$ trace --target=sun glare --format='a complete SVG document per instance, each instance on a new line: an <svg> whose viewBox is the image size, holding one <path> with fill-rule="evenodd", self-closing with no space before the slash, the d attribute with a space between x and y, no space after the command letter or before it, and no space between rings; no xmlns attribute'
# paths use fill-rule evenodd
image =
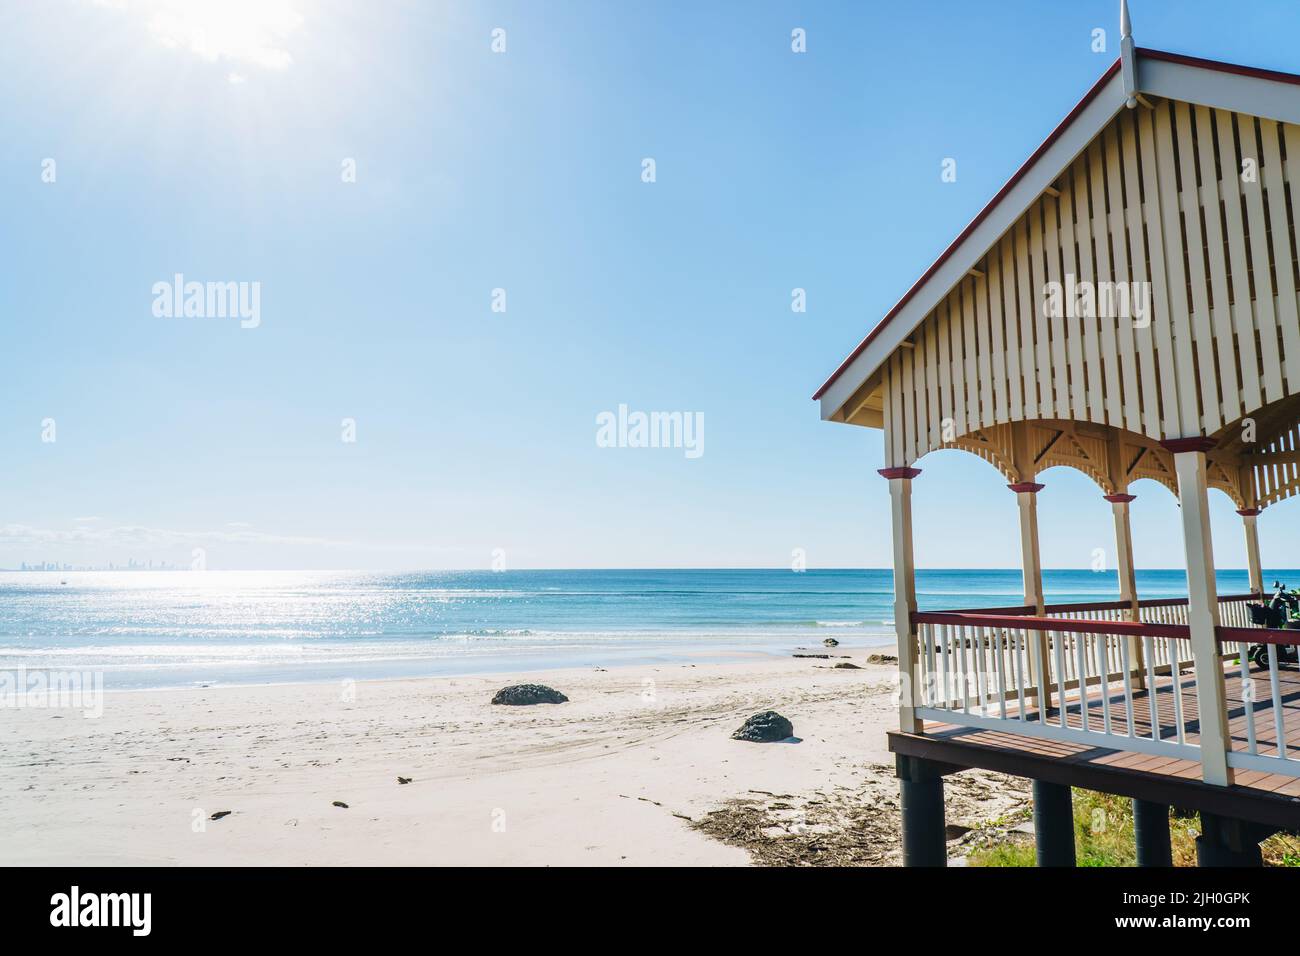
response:
<svg viewBox="0 0 1300 956"><path fill-rule="evenodd" d="M168 47L189 51L209 61L227 60L240 64L272 70L285 70L294 62L286 40L302 26L303 19L294 0L140 0L133 2L107 4L138 14L143 19L150 34L160 43Z"/></svg>

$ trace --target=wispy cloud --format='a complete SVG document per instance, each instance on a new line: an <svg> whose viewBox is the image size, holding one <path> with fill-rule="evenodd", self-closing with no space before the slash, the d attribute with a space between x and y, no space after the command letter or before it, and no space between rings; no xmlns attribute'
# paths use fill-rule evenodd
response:
<svg viewBox="0 0 1300 956"><path fill-rule="evenodd" d="M71 529L41 528L19 523L0 525L0 548L108 547L155 548L206 546L219 543L279 546L306 546L324 549L346 549L359 552L396 552L422 554L446 553L452 549L441 546L406 542L397 543L349 541L319 537L281 534L255 530L247 522L228 522L222 530L181 530L132 525L109 527L78 526Z"/></svg>
<svg viewBox="0 0 1300 956"><path fill-rule="evenodd" d="M294 62L287 41L304 23L294 0L93 0L97 5L120 11L141 21L149 35L158 43L171 48L187 51L211 62L224 61L271 70L285 70ZM227 76L231 83L242 83L247 79L243 73L231 72Z"/></svg>

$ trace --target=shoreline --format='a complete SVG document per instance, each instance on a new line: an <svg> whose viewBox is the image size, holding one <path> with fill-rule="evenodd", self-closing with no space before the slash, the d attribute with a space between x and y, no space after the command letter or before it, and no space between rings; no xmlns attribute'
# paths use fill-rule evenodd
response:
<svg viewBox="0 0 1300 956"><path fill-rule="evenodd" d="M349 688L322 683L116 691L97 720L57 711L18 710L6 717L11 729L0 741L0 829L11 835L0 852L3 864L64 865L438 865L740 865L771 860L770 852L728 838L727 813L770 813L779 832L789 808L816 828L827 806L885 806L884 797L896 788L884 732L896 722L894 666L867 664L866 657L889 649L818 648L833 657L555 669L504 674L358 681ZM746 717L770 708L791 718L798 743L753 744L729 737ZM569 696L567 704L509 707L489 704L497 688L521 682L544 682ZM896 849L896 811L867 821L880 835L867 843L887 863ZM779 849L804 829L761 837Z"/></svg>
<svg viewBox="0 0 1300 956"><path fill-rule="evenodd" d="M572 646L562 649L543 647L464 654L335 661L324 659L299 663L260 662L243 665L248 673L232 677L233 666L210 661L133 667L95 661L70 663L47 657L34 664L0 653L0 671L49 672L102 675L104 693L337 683L342 680L365 681L412 680L502 675L523 670L537 673L594 667L610 668L688 663L725 663L784 658L794 653L815 652L823 647L820 641L835 634L833 627L808 635L810 643L796 643L787 637L739 642L683 638L679 641L648 641L638 644ZM872 653L894 645L893 634L846 636L841 647ZM163 682L162 670L185 675Z"/></svg>

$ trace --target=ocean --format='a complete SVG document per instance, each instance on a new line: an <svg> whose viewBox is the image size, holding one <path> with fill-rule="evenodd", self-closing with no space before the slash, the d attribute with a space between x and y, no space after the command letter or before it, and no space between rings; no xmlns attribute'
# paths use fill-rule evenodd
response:
<svg viewBox="0 0 1300 956"><path fill-rule="evenodd" d="M108 689L145 688L423 676L655 661L718 660L752 653L782 655L835 638L849 648L892 643L892 572L886 569L854 570L642 570L373 573L369 572L0 572L0 670L43 669L101 672ZM1020 604L1019 570L919 570L916 576L921 610ZM1114 572L1046 570L1044 584L1049 603L1112 600L1118 597ZM1143 598L1185 596L1185 576L1181 570L1139 570L1138 591ZM1245 571L1221 571L1220 594L1248 591ZM1300 581L1298 572L1268 571L1266 584L1276 575Z"/></svg>

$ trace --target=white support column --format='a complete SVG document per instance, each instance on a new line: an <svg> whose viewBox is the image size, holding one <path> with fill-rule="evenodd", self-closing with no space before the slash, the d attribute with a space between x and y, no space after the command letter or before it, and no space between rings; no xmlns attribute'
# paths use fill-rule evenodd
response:
<svg viewBox="0 0 1300 956"><path fill-rule="evenodd" d="M1250 590L1262 594L1263 590L1263 580L1257 526L1257 519L1260 512L1258 508L1239 509L1238 514L1242 516L1245 535L1249 574Z"/></svg>
<svg viewBox="0 0 1300 956"><path fill-rule="evenodd" d="M1023 605L1035 607L1037 615L1043 613L1044 603L1036 505L1036 494L1046 486L1031 481L1007 485L1016 494L1019 511L1024 597Z"/></svg>
<svg viewBox="0 0 1300 956"><path fill-rule="evenodd" d="M1188 611L1189 633L1196 675L1199 728L1203 778L1207 783L1226 786L1233 783L1233 770L1227 766L1226 755L1230 747L1225 694L1225 675L1216 637L1219 615L1209 517L1206 452L1215 446L1211 439L1192 438L1162 442L1165 448L1173 452L1183 530L1189 600Z"/></svg>
<svg viewBox="0 0 1300 956"><path fill-rule="evenodd" d="M1129 606L1129 621L1140 621L1133 554L1130 513L1130 503L1136 499L1134 495L1124 493L1103 496L1112 506L1115 534L1117 571L1120 599ZM1127 638L1131 683L1134 689L1145 688L1144 647L1139 637L1131 636Z"/></svg>
<svg viewBox="0 0 1300 956"><path fill-rule="evenodd" d="M1117 570L1120 599L1129 604L1132 610L1136 612L1137 595L1135 578L1129 505L1136 497L1130 494L1104 495L1106 501L1112 504L1115 533Z"/></svg>
<svg viewBox="0 0 1300 956"><path fill-rule="evenodd" d="M1035 615L1041 616L1044 611L1044 600L1036 502L1036 495L1046 486L1033 482L1022 482L1007 485L1016 494L1020 521L1024 605L1035 607ZM1048 637L1045 631L1035 631L1028 643L1033 689L1030 696L1036 706L1050 711L1052 705L1051 682L1051 656Z"/></svg>
<svg viewBox="0 0 1300 956"><path fill-rule="evenodd" d="M902 467L881 469L879 473L888 480L891 494L894 585L895 595L894 612L900 680L899 726L903 733L919 733L923 732L923 721L916 716L915 709L920 699L918 649L911 617L916 610L915 573L912 529L911 480L920 474L920 469Z"/></svg>

